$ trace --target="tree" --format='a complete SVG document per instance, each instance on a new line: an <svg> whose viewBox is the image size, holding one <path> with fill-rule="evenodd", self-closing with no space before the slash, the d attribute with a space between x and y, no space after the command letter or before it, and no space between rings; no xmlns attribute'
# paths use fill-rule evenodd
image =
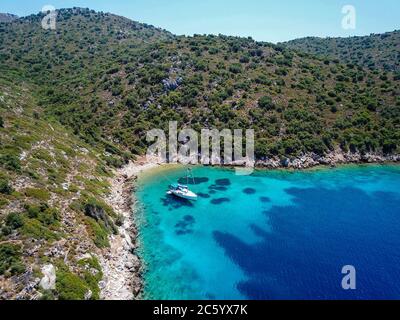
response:
<svg viewBox="0 0 400 320"><path fill-rule="evenodd" d="M243 56L240 58L240 62L243 63L249 63L250 61L249 57L247 56Z"/></svg>
<svg viewBox="0 0 400 320"><path fill-rule="evenodd" d="M20 274L24 272L25 268L21 260L21 247L10 244L2 244L0 247L0 275L6 274L6 276Z"/></svg>
<svg viewBox="0 0 400 320"><path fill-rule="evenodd" d="M6 221L6 225L11 228L15 230L16 229L21 228L24 224L23 220L20 214L16 213L11 213L7 216Z"/></svg>
<svg viewBox="0 0 400 320"><path fill-rule="evenodd" d="M232 64L229 68L229 70L231 73L238 74L242 72L242 66L239 64L236 63Z"/></svg>
<svg viewBox="0 0 400 320"><path fill-rule="evenodd" d="M13 155L10 154L0 155L0 165L3 165L6 169L16 171L16 172L20 171L21 167L20 161L19 158Z"/></svg>
<svg viewBox="0 0 400 320"><path fill-rule="evenodd" d="M6 179L0 179L0 193L8 195L12 193L12 187L11 187Z"/></svg>
<svg viewBox="0 0 400 320"><path fill-rule="evenodd" d="M272 100L272 98L268 96L263 96L265 97L260 98L258 102L259 107L263 109L270 110L271 110L275 109L275 105Z"/></svg>

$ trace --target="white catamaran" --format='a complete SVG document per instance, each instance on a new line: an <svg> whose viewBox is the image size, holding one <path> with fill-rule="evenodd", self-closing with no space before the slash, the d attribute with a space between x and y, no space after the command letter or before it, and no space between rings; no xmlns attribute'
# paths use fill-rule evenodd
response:
<svg viewBox="0 0 400 320"><path fill-rule="evenodd" d="M173 184L169 186L169 191L166 193L169 195L173 195L180 198L188 200L197 200L198 198L197 194L190 190L188 186L180 184ZM195 180L192 174L190 169L188 169L187 182L188 185L189 183L189 178L190 176L193 180L194 184L195 184Z"/></svg>

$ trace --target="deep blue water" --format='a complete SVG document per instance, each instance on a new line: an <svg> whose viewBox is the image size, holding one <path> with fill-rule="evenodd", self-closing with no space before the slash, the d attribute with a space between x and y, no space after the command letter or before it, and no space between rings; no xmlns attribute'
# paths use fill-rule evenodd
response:
<svg viewBox="0 0 400 320"><path fill-rule="evenodd" d="M154 299L400 299L400 166L358 166L300 172L276 171L256 171L252 176L236 176L233 170L198 167L193 170L197 181L190 187L202 197L194 204L166 196L167 186L185 175L185 168L179 168L154 172L141 179L137 195L144 208L140 219L142 256L146 263L145 288L147 298ZM346 265L353 265L357 272L357 289L348 291L342 289L342 268Z"/></svg>

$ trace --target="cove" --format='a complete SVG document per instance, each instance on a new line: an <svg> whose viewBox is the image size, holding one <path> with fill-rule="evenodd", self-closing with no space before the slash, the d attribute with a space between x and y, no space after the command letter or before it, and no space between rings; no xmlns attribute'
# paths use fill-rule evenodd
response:
<svg viewBox="0 0 400 320"><path fill-rule="evenodd" d="M141 206L137 219L140 235L140 254L146 266L144 277L146 299L254 299L258 300L295 299L400 299L400 167L393 165L372 165L368 166L346 166L333 169L324 168L305 171L255 171L251 176L236 176L234 170L206 167L193 167L196 182L189 187L199 195L199 200L193 203L176 199L165 194L169 184L185 177L185 167L156 170L140 178L136 194ZM357 272L357 290L344 290L341 285L343 277L342 268L347 265L354 266Z"/></svg>

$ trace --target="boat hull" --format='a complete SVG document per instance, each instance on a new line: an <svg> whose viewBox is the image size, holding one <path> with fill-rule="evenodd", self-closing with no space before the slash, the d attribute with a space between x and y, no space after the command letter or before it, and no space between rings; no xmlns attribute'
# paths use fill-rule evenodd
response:
<svg viewBox="0 0 400 320"><path fill-rule="evenodd" d="M186 193L181 192L172 190L171 190L167 192L167 194L175 196L179 198L185 199L187 200L196 201L198 199L197 195L190 191Z"/></svg>

